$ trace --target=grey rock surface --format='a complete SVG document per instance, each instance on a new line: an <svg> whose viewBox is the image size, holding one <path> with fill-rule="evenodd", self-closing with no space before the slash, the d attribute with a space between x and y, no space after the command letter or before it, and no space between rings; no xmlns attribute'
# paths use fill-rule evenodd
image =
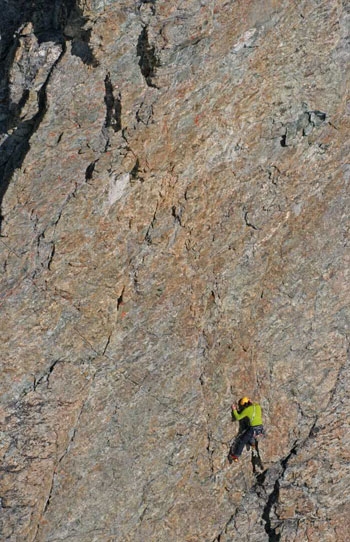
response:
<svg viewBox="0 0 350 542"><path fill-rule="evenodd" d="M1 234L0 241L2 332L0 428L1 478L1 539L10 541L189 542L348 540L349 525L349 322L350 318L349 241L349 3L344 1L200 0L19 2L9 1L1 27L0 165ZM228 448L237 431L230 414L230 403L247 394L262 403L267 436L260 445L263 467L259 470L246 450L237 466L227 462Z"/></svg>

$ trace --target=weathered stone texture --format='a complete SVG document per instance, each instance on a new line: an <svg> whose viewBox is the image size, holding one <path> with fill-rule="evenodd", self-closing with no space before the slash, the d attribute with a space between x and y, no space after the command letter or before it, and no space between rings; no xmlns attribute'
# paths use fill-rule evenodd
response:
<svg viewBox="0 0 350 542"><path fill-rule="evenodd" d="M181 541L192 542L348 540L349 524L349 351L349 173L348 38L350 7L346 1L226 0L66 1L28 6L2 26L1 187L2 350L1 363L1 538L10 541ZM262 402L267 435L260 447L265 468L255 473L247 451L238 466L227 463L228 447L237 430L230 417L230 403L244 393Z"/></svg>

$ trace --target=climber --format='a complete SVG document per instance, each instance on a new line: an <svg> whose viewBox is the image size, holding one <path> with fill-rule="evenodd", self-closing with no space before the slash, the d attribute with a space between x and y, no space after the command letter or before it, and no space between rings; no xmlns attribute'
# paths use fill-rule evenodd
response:
<svg viewBox="0 0 350 542"><path fill-rule="evenodd" d="M238 406L239 404L238 411L235 404L232 405L232 412L234 419L238 421L242 420L248 423L245 428L238 436L237 440L231 446L228 458L230 462L237 462L242 452L245 445L248 444L254 448L256 445L256 439L260 436L264 434L264 429L262 423L262 417L261 406L257 403L252 402L248 397L244 397L239 400Z"/></svg>

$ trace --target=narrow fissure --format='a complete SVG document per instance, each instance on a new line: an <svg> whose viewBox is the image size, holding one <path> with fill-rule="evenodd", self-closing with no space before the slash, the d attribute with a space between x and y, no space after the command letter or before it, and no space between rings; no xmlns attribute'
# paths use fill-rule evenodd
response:
<svg viewBox="0 0 350 542"><path fill-rule="evenodd" d="M53 471L50 489L45 504L41 518L45 515L51 503L56 478L58 473L58 469L60 464L67 455L75 439L83 412L86 404L88 400L89 392L96 376L96 371L91 380L88 392L81 406L77 416L76 421L72 430L71 431L71 435L69 439L68 443L65 449L59 458L55 467ZM35 541L38 535L39 529L39 522L37 528L34 538ZM52 366L52 371L54 367L60 360L57 360Z"/></svg>
<svg viewBox="0 0 350 542"><path fill-rule="evenodd" d="M137 45L137 55L139 58L139 66L142 74L146 82L149 87L158 88L153 80L156 74L156 70L160 64L159 60L156 55L155 48L154 46L150 45L149 41L148 30L147 26L144 26L139 37Z"/></svg>
<svg viewBox="0 0 350 542"><path fill-rule="evenodd" d="M105 97L104 99L106 107L105 127L107 128L111 127L114 132L120 131L122 127L121 120L122 107L121 104L121 95L119 92L116 97L114 94L114 88L109 71L106 76L104 81L105 87Z"/></svg>
<svg viewBox="0 0 350 542"><path fill-rule="evenodd" d="M158 208L158 203L155 211L151 222L149 226L145 235L144 240L148 245L152 245L152 241L151 232L154 228L154 227L156 220L156 215Z"/></svg>
<svg viewBox="0 0 350 542"><path fill-rule="evenodd" d="M273 507L277 504L279 496L279 487L280 489L279 479L277 479L274 485L274 488L268 499L265 507L263 511L262 518L265 523L265 530L269 538L269 542L276 542L280 540L280 534L276 532L276 528L273 528L270 516Z"/></svg>
<svg viewBox="0 0 350 542"><path fill-rule="evenodd" d="M274 484L273 489L268 498L262 514L262 518L265 523L265 530L269 538L269 542L277 542L281 539L281 534L277 532L279 525L273 526L273 522L271 516L273 509L277 504L279 499L280 485L280 481L283 477L288 465L290 458L297 453L297 444L295 444L288 455L280 461L281 469L277 478ZM265 471L257 476L257 486L264 487L267 471Z"/></svg>
<svg viewBox="0 0 350 542"><path fill-rule="evenodd" d="M57 364L63 362L63 360L59 359L58 359L54 361L53 362L45 373L40 376L37 380L34 376L33 391L36 391L37 388L45 379L48 387L51 374L52 374Z"/></svg>
<svg viewBox="0 0 350 542"><path fill-rule="evenodd" d="M85 173L85 180L88 181L92 179L95 168L95 166L98 161L98 159L96 159L87 166Z"/></svg>
<svg viewBox="0 0 350 542"><path fill-rule="evenodd" d="M177 208L174 204L172 207L172 216L174 217L175 221L175 223L181 226L182 226L181 217L182 217L183 209L181 206L178 210Z"/></svg>
<svg viewBox="0 0 350 542"><path fill-rule="evenodd" d="M117 300L117 309L118 311L120 307L123 303L123 294L124 296L125 287L123 287L122 291Z"/></svg>
<svg viewBox="0 0 350 542"><path fill-rule="evenodd" d="M257 227L249 221L248 216L249 212L244 210L244 220L246 225L251 228L255 230L256 230L260 229Z"/></svg>

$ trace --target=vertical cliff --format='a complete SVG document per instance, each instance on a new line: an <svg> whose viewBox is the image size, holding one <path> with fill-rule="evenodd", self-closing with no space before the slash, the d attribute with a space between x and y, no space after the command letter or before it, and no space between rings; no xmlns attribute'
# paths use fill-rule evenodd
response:
<svg viewBox="0 0 350 542"><path fill-rule="evenodd" d="M284 0L63 0L30 2L0 1L4 16L0 25L0 96L1 232L0 243L2 332L0 428L1 478L1 539L12 541L173 541L200 542L321 540L347 541L349 529L349 359L349 178L349 1L343 0L288 1ZM250 395L262 404L267 435L260 447L264 468L256 470L247 451L237 466L227 463L228 448L238 428L231 421L230 404L242 395Z"/></svg>

